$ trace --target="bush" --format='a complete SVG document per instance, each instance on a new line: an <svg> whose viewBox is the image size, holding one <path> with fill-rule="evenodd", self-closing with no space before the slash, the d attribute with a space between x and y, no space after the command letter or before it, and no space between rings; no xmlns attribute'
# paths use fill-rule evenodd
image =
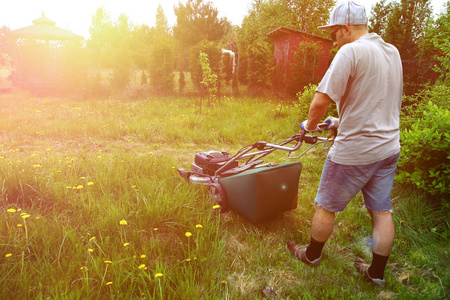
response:
<svg viewBox="0 0 450 300"><path fill-rule="evenodd" d="M436 105L430 100L426 106L422 104L417 105L424 107L420 112L424 115L420 118L415 118L411 123L410 128L405 128L401 133L401 141L402 145L401 156L398 165L399 173L398 180L405 183L410 183L415 185L420 189L431 195L435 195L444 199L450 197L450 156L448 151L450 147L450 111L445 107Z"/></svg>
<svg viewBox="0 0 450 300"><path fill-rule="evenodd" d="M294 103L294 107L298 112L298 116L301 122L307 119L310 105L314 97L316 89L317 89L317 85L313 84L308 84L310 85L305 86L302 92L297 93L298 101ZM337 108L334 102L330 104L327 110L327 113L325 117L331 116L338 117Z"/></svg>
<svg viewBox="0 0 450 300"><path fill-rule="evenodd" d="M413 123L418 119L422 117L423 112L429 101L431 101L436 105L442 108L446 109L450 109L450 103L449 99L450 91L450 87L443 85L436 85L413 95L404 97L403 100L401 114L401 130L410 129Z"/></svg>

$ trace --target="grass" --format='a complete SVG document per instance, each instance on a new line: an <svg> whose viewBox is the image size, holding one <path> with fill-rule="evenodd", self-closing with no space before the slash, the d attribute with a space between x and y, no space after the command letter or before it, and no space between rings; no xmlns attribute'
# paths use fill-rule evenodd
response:
<svg viewBox="0 0 450 300"><path fill-rule="evenodd" d="M243 146L259 140L279 142L295 133L298 126L297 112L292 105L273 100L224 98L213 106L203 106L200 114L199 99L152 98L134 101L122 99L72 101L54 98L35 98L20 92L0 95L0 262L0 299L7 299L257 299L264 298L263 290L269 286L275 299L405 299L416 298L441 299L449 296L449 234L448 213L428 203L426 197L409 188L395 185L394 212L397 234L387 271L387 287L383 289L373 288L356 274L352 264L356 256L370 257L370 220L359 195L345 211L337 216L335 231L325 248L323 264L314 270L291 258L285 245L288 240L309 243L309 227L314 208L313 202L326 152L317 148L301 159L304 165L300 181L298 208L266 223L252 224L233 212L221 213L214 209L206 191L200 187L187 184L175 173L178 166L188 169L196 152L207 150L227 150L233 155ZM273 161L287 161L284 153L273 153Z"/></svg>

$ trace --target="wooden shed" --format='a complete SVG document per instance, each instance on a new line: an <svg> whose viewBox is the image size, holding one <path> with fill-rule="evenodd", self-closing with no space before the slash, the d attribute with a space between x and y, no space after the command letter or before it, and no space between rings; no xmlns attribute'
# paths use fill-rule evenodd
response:
<svg viewBox="0 0 450 300"><path fill-rule="evenodd" d="M328 68L330 61L330 51L333 44L332 40L300 31L281 26L268 33L267 37L274 39L274 65L276 69L283 70L281 75L279 71L278 72L277 77L283 77L285 80L292 72L291 68L295 63L295 54L301 42L313 42L319 45L322 50L318 58L318 62L317 66L311 75L311 78L321 79Z"/></svg>

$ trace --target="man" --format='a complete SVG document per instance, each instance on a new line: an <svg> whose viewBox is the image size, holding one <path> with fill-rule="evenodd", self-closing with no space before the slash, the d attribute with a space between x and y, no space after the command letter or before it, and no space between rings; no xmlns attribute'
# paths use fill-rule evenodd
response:
<svg viewBox="0 0 450 300"><path fill-rule="evenodd" d="M336 7L331 14L329 25L318 27L329 31L334 43L339 49L333 61L318 87L309 110L308 119L300 125L308 132L320 131L317 125L325 115L327 107L331 102L335 102L338 109L339 119L330 117L325 122L330 123L326 129L338 128L339 132L334 145L330 151L324 166L319 187L315 201L317 205L312 221L311 230L311 242L307 247L288 242L288 248L296 258L309 265L316 266L320 263L323 246L332 233L336 212L342 212L351 199L361 190L363 194L366 208L372 218L373 232L373 258L371 266L359 259L355 261L355 266L369 281L380 286L385 286L384 272L395 233L391 210L391 191L393 184L396 166L400 150L399 135L399 118L403 89L401 60L397 48L383 41L377 34L368 32L365 8L350 1Z"/></svg>

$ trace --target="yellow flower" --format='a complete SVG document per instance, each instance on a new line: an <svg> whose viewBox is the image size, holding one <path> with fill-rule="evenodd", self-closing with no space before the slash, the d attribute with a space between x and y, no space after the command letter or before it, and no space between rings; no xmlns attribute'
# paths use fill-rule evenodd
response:
<svg viewBox="0 0 450 300"><path fill-rule="evenodd" d="M161 273L157 273L156 275L155 273L155 278L162 277L163 277L163 274Z"/></svg>
<svg viewBox="0 0 450 300"><path fill-rule="evenodd" d="M89 247L88 252L93 253L94 249L90 248Z"/></svg>
<svg viewBox="0 0 450 300"><path fill-rule="evenodd" d="M10 209L8 209L7 212L14 213L16 212L16 210L12 208Z"/></svg>
<svg viewBox="0 0 450 300"><path fill-rule="evenodd" d="M4 256L7 258L12 256L12 253L9 253Z"/></svg>
<svg viewBox="0 0 450 300"><path fill-rule="evenodd" d="M80 267L81 270L84 270L88 268L85 266Z"/></svg>
<svg viewBox="0 0 450 300"><path fill-rule="evenodd" d="M124 243L123 246L126 247L130 245L129 243Z"/></svg>
<svg viewBox="0 0 450 300"><path fill-rule="evenodd" d="M192 233L191 232L187 232L186 231L185 236L188 237L192 236Z"/></svg>
<svg viewBox="0 0 450 300"><path fill-rule="evenodd" d="M198 224L197 223L196 228L201 229L204 227L200 224Z"/></svg>
<svg viewBox="0 0 450 300"><path fill-rule="evenodd" d="M125 226L128 225L126 220L121 220L120 222L120 226L121 225Z"/></svg>
<svg viewBox="0 0 450 300"><path fill-rule="evenodd" d="M142 269L146 268L146 265L145 264L141 264L138 268L142 270Z"/></svg>
<svg viewBox="0 0 450 300"><path fill-rule="evenodd" d="M114 283L112 282L107 282L106 285L112 285Z"/></svg>
<svg viewBox="0 0 450 300"><path fill-rule="evenodd" d="M22 227L24 225L20 224L17 224L17 227Z"/></svg>
<svg viewBox="0 0 450 300"><path fill-rule="evenodd" d="M219 209L220 207L220 205L215 205L214 204L213 209Z"/></svg>
<svg viewBox="0 0 450 300"><path fill-rule="evenodd" d="M89 241L92 241L96 239L96 237L94 236L90 238Z"/></svg>
<svg viewBox="0 0 450 300"><path fill-rule="evenodd" d="M86 185L91 186L95 184L92 182L88 182L88 184Z"/></svg>
<svg viewBox="0 0 450 300"><path fill-rule="evenodd" d="M105 264L112 264L112 261L104 261Z"/></svg>
<svg viewBox="0 0 450 300"><path fill-rule="evenodd" d="M20 217L23 219L25 219L30 217L30 215L29 214L25 214Z"/></svg>
<svg viewBox="0 0 450 300"><path fill-rule="evenodd" d="M80 177L80 180L85 180L87 178L83 177Z"/></svg>
<svg viewBox="0 0 450 300"><path fill-rule="evenodd" d="M146 255L144 254L139 257L143 258L146 258Z"/></svg>
<svg viewBox="0 0 450 300"><path fill-rule="evenodd" d="M156 231L159 229L157 228L152 229L155 231Z"/></svg>
<svg viewBox="0 0 450 300"><path fill-rule="evenodd" d="M79 185L75 188L79 190L82 189L83 189L83 185Z"/></svg>

